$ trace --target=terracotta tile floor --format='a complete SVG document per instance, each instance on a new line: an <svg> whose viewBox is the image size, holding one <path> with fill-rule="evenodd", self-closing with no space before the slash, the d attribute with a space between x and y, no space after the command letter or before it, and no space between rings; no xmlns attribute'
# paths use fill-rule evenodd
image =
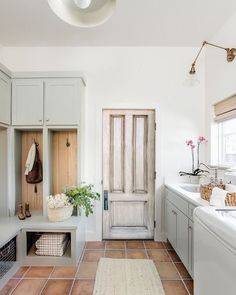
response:
<svg viewBox="0 0 236 295"><path fill-rule="evenodd" d="M0 295L6 295L10 294L17 295L68 295L92 295L98 262L101 257L140 259L152 259L154 262L161 278L166 295L193 295L193 282L186 269L169 243L156 242L152 241L104 241L102 242L87 242L80 262L77 267L21 267L0 292Z"/></svg>

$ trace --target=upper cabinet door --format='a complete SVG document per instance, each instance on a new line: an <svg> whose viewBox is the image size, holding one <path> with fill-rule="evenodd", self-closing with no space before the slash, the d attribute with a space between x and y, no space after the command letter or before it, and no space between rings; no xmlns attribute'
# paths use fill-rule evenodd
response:
<svg viewBox="0 0 236 295"><path fill-rule="evenodd" d="M44 86L42 80L26 79L16 79L18 80L13 80L12 85L12 125L20 125L22 126L27 125L43 125L43 106Z"/></svg>
<svg viewBox="0 0 236 295"><path fill-rule="evenodd" d="M11 122L11 82L10 78L6 75L4 73L0 72L0 122L9 125Z"/></svg>
<svg viewBox="0 0 236 295"><path fill-rule="evenodd" d="M80 115L80 83L81 83L80 79L72 78L67 78L65 79L54 79L46 80L45 85L45 120L47 125L74 125L78 124Z"/></svg>

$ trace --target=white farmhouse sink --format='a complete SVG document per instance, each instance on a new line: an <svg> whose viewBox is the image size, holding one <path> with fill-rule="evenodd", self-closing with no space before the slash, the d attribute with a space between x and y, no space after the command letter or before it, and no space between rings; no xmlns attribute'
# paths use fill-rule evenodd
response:
<svg viewBox="0 0 236 295"><path fill-rule="evenodd" d="M179 186L181 187L180 188L188 192L195 193L199 193L200 191L200 185L196 184L183 184Z"/></svg>

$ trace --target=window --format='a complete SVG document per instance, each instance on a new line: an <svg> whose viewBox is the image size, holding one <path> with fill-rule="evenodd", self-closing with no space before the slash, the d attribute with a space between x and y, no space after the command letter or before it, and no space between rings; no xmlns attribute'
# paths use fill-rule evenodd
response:
<svg viewBox="0 0 236 295"><path fill-rule="evenodd" d="M219 164L223 166L236 166L236 118L232 118L234 119L226 120L228 121L219 122Z"/></svg>

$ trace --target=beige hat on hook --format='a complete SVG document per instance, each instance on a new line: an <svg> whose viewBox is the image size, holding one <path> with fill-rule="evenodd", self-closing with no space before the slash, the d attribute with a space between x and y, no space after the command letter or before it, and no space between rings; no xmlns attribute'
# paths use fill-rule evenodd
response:
<svg viewBox="0 0 236 295"><path fill-rule="evenodd" d="M94 27L102 24L108 20L114 12L116 4L116 0L48 0L48 4L55 14L61 19L71 25L81 27Z"/></svg>

